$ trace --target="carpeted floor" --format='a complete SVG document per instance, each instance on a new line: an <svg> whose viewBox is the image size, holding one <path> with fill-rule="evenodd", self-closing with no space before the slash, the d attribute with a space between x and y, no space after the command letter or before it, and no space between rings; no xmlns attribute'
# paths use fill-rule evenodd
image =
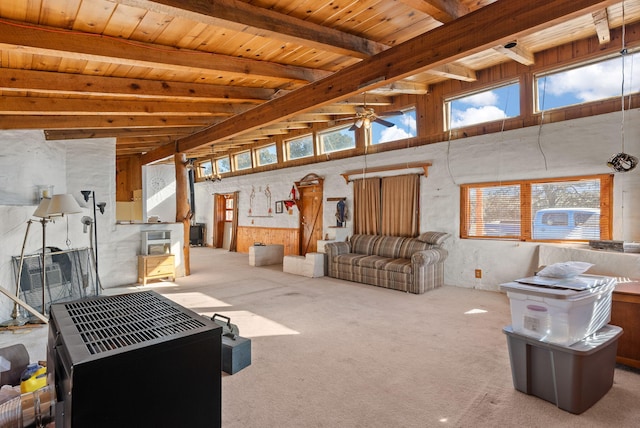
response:
<svg viewBox="0 0 640 428"><path fill-rule="evenodd" d="M613 387L600 401L580 415L571 414L546 401L516 391L513 386L506 337L501 329L510 323L509 301L504 294L449 286L416 295L328 278L309 278L283 273L280 266L249 267L247 255L206 248L192 248L192 276L177 280L178 287L157 287L161 293L202 314L222 313L239 326L241 335L252 338L252 365L236 374L223 376L223 426L227 428L270 427L478 427L515 426L538 427L637 427L640 413L640 373L616 368Z"/></svg>
<svg viewBox="0 0 640 428"><path fill-rule="evenodd" d="M191 248L191 276L171 282L107 290L108 294L144 289L153 289L200 314L219 313L230 317L240 328L240 334L252 340L252 365L233 375L222 374L223 428L343 427L347 428L480 427L636 427L640 418L640 372L619 367L615 369L613 387L601 400L580 415L571 414L544 400L516 391L513 386L506 337L501 329L510 323L509 301L504 294L449 286L416 295L328 278L309 278L283 273L282 266L249 267L247 255L208 248Z"/></svg>

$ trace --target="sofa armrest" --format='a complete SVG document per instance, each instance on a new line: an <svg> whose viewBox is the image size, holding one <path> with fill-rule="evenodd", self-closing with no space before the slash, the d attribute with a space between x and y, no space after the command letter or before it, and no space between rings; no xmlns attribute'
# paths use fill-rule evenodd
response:
<svg viewBox="0 0 640 428"><path fill-rule="evenodd" d="M338 255L343 254L349 253L351 251L351 247L349 243L341 241L339 242L331 242L324 245L325 252L328 256L329 259Z"/></svg>
<svg viewBox="0 0 640 428"><path fill-rule="evenodd" d="M412 265L414 269L439 263L444 262L448 256L448 252L444 249L439 247L435 247L427 250L423 250L415 252L412 256Z"/></svg>

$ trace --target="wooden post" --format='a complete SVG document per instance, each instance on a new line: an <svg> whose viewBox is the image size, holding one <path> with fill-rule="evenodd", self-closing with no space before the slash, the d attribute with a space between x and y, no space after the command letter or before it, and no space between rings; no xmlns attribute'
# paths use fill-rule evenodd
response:
<svg viewBox="0 0 640 428"><path fill-rule="evenodd" d="M182 222L184 227L183 251L184 271L186 276L190 275L190 255L189 251L190 237L190 222L192 214L188 197L189 193L189 188L187 164L187 159L185 154L178 153L174 155L176 179L176 222Z"/></svg>

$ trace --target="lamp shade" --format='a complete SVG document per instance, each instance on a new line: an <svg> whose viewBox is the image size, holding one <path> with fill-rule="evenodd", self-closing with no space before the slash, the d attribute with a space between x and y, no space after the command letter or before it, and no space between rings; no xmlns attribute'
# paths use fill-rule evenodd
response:
<svg viewBox="0 0 640 428"><path fill-rule="evenodd" d="M48 216L62 216L66 214L71 214L83 212L81 208L73 196L69 194L57 194L52 197L47 210Z"/></svg>
<svg viewBox="0 0 640 428"><path fill-rule="evenodd" d="M49 217L48 210L51 200L50 198L42 198L39 205L38 206L33 214L34 217L45 218Z"/></svg>

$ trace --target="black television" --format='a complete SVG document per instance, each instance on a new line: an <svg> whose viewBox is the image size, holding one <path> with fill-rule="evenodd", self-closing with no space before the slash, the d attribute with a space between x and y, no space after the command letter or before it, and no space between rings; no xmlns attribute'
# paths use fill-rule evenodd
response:
<svg viewBox="0 0 640 428"><path fill-rule="evenodd" d="M204 428L219 427L221 422L221 327L206 317L200 316L151 290L112 296L99 296L51 305L48 339L47 360L49 385L55 385L56 401L56 428L142 427L167 428L181 427Z"/></svg>

